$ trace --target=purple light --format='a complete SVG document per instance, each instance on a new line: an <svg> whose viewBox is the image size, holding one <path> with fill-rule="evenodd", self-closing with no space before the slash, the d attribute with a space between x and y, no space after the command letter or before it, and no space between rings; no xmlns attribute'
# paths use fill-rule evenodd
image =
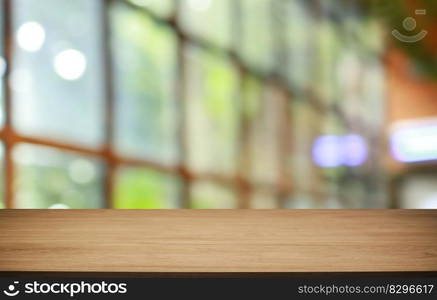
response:
<svg viewBox="0 0 437 300"><path fill-rule="evenodd" d="M365 141L361 136L352 134L344 136L326 135L316 138L313 145L312 154L315 164L324 168L332 168L344 165L352 167L360 166L367 160L368 154L367 145Z"/></svg>
<svg viewBox="0 0 437 300"><path fill-rule="evenodd" d="M365 140L361 136L352 134L354 135L348 135L343 137L343 154L344 152L343 164L352 167L360 166L367 160L368 154L368 148Z"/></svg>
<svg viewBox="0 0 437 300"><path fill-rule="evenodd" d="M316 164L321 167L328 168L337 167L341 165L342 163L341 142L341 138L337 136L331 135L319 136L314 142L312 153L313 159Z"/></svg>

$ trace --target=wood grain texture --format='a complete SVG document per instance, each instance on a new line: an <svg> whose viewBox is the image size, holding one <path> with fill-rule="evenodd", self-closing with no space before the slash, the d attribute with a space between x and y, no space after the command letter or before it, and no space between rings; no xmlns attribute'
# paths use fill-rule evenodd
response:
<svg viewBox="0 0 437 300"><path fill-rule="evenodd" d="M89 272L351 272L437 271L437 211L369 210L330 210L326 211L304 210L252 210L206 211L170 210L166 211L64 210L0 210L0 271Z"/></svg>

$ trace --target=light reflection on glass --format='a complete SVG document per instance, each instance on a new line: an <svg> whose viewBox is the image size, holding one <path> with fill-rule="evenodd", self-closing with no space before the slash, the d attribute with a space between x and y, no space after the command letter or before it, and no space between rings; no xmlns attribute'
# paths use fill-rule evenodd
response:
<svg viewBox="0 0 437 300"><path fill-rule="evenodd" d="M16 36L17 42L20 47L24 50L30 52L35 52L41 49L44 43L46 34L44 29L40 23L31 21L32 22L27 22L23 24L18 28Z"/></svg>
<svg viewBox="0 0 437 300"><path fill-rule="evenodd" d="M407 127L396 129L391 135L391 149L393 157L397 160L401 162L411 163L425 161L437 160L437 124L423 124L421 125L412 125L411 127Z"/></svg>
<svg viewBox="0 0 437 300"><path fill-rule="evenodd" d="M57 74L64 79L69 80L76 80L80 78L84 73L86 69L87 65L86 58L83 53L77 50L72 49L68 49L61 52L55 56L54 61L54 68Z"/></svg>
<svg viewBox="0 0 437 300"><path fill-rule="evenodd" d="M71 208L67 205L60 203L56 203L58 204L54 204L49 207L49 209L69 209Z"/></svg>
<svg viewBox="0 0 437 300"><path fill-rule="evenodd" d="M76 159L69 164L68 169L69 174L71 179L75 182L79 184L86 184L91 182L96 179L97 173L98 172L96 169L95 165L90 162L89 160L83 159Z"/></svg>
<svg viewBox="0 0 437 300"><path fill-rule="evenodd" d="M19 134L59 141L80 146L97 147L101 144L104 135L103 131L104 111L103 106L104 98L102 58L102 15L100 11L104 1L77 0L73 1L57 0L41 0L35 1L15 0L11 2L13 11L12 26L15 33L11 63L11 74L12 122L15 129ZM26 48L35 50L40 47L38 51L30 52Z"/></svg>

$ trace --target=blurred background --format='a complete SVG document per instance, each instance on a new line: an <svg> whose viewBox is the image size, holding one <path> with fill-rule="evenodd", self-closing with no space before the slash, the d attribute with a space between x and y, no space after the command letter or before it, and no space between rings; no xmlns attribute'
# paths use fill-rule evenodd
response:
<svg viewBox="0 0 437 300"><path fill-rule="evenodd" d="M2 170L0 208L97 208L146 209L191 208L199 209L242 208L437 208L437 2L422 0L58 0L0 0L1 24L0 46L1 106L0 112L1 164Z"/></svg>

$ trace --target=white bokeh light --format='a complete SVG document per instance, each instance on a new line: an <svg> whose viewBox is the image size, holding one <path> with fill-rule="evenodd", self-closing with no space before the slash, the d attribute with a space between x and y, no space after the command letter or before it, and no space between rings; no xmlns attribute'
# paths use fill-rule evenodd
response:
<svg viewBox="0 0 437 300"><path fill-rule="evenodd" d="M52 205L48 208L51 209L69 209L71 208L67 205L62 203L57 203Z"/></svg>
<svg viewBox="0 0 437 300"><path fill-rule="evenodd" d="M97 171L92 163L86 160L82 159L79 159L75 160L70 164L68 169L70 177L74 182L81 184L86 184L91 182L95 179Z"/></svg>
<svg viewBox="0 0 437 300"><path fill-rule="evenodd" d="M43 26L36 22L26 22L20 26L17 32L16 37L17 42L20 48L26 51L31 52L35 52L41 49L45 41L45 37L46 35Z"/></svg>
<svg viewBox="0 0 437 300"><path fill-rule="evenodd" d="M62 78L66 80L76 80L83 76L87 67L87 63L85 55L81 52L77 50L72 49L68 49L61 52L56 55L54 59L54 68L57 74Z"/></svg>

